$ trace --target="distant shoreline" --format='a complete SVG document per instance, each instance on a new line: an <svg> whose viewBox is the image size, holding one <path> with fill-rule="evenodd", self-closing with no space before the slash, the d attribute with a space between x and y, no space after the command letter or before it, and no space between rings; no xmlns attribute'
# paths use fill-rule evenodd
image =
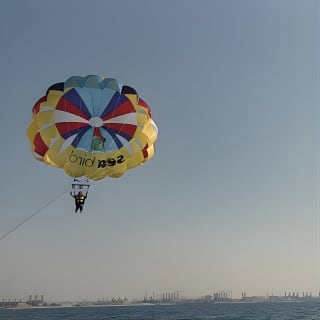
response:
<svg viewBox="0 0 320 320"><path fill-rule="evenodd" d="M287 299L289 300L281 299L270 299L260 300L244 301L240 299L239 300L235 299L231 301L214 301L192 300L182 300L174 302L137 302L121 304L96 304L92 303L84 304L86 303L68 304L53 305L41 306L20 306L4 307L0 307L0 309L7 310L11 310L15 311L20 310L48 309L74 308L84 308L119 307L125 307L148 306L175 305L180 304L235 304L245 304L268 303L302 303L316 301L320 301L320 298L316 297L305 299Z"/></svg>

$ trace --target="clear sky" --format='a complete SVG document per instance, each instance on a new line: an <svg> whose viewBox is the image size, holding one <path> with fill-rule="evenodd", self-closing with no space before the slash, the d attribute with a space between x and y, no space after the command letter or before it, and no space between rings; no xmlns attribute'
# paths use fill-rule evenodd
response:
<svg viewBox="0 0 320 320"><path fill-rule="evenodd" d="M187 297L204 295L219 290L232 290L234 297L246 291L247 295L292 292L319 292L319 52L319 0L209 0L115 1L107 0L31 1L1 0L0 5L1 121L0 132L2 149L0 159L1 188L0 237L70 187L72 180L63 171L38 162L32 156L25 130L31 119L31 107L52 83L63 81L73 75L95 74L118 79L134 88L150 106L159 129L155 157L143 166L129 171L120 179L106 179L93 183L86 203L85 214L74 214L74 200L66 193L0 242L0 298L25 298L30 294L43 294L47 300L95 299L105 297L143 297L146 291L160 293L180 290Z"/></svg>

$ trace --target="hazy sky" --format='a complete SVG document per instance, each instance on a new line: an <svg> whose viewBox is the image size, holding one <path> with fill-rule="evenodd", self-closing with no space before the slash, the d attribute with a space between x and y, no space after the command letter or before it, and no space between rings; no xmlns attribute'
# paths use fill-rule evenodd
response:
<svg viewBox="0 0 320 320"><path fill-rule="evenodd" d="M217 290L232 290L234 296L272 293L297 292L319 292L319 61L319 0L185 0L85 1L1 0L0 4L1 118L0 134L2 149L0 159L1 188L0 237L66 190L65 194L22 226L0 241L0 298L26 298L30 294L43 294L47 300L95 299L105 297L143 297L146 291L158 294L180 290L188 297L210 294ZM63 81L73 75L85 76L89 74L115 78L133 87L150 106L159 129L155 157L143 166L129 171L120 179L106 179L93 183L82 215L74 214L74 201L68 194L72 179L60 170L34 160L25 132L31 117L32 106L52 83Z"/></svg>

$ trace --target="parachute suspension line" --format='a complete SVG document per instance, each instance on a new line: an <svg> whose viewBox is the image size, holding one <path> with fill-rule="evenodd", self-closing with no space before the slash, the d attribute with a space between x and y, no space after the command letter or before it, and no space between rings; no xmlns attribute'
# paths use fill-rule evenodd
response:
<svg viewBox="0 0 320 320"><path fill-rule="evenodd" d="M69 189L69 188L65 190L52 199L47 203L41 207L31 215L18 224L14 227L8 231L2 236L0 237L0 241L4 239L10 234L16 230L27 222L33 217L40 213L43 210L49 206L54 202L64 195Z"/></svg>
<svg viewBox="0 0 320 320"><path fill-rule="evenodd" d="M84 194L88 194L89 189L90 187L90 183L88 178L84 177L80 177L78 178L74 178L72 185L72 191L74 194L78 194L79 192L80 191L86 193Z"/></svg>

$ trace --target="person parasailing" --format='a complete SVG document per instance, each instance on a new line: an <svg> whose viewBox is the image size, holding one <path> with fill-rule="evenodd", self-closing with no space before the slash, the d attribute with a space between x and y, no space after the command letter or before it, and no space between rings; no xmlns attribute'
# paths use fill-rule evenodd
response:
<svg viewBox="0 0 320 320"><path fill-rule="evenodd" d="M90 185L88 179L84 177L77 177L79 178L74 178L74 180L72 184L72 191L71 189L70 194L75 200L75 206L76 206L75 210L76 214L78 210L80 210L80 214L83 210L84 204L87 198Z"/></svg>
<svg viewBox="0 0 320 320"><path fill-rule="evenodd" d="M75 199L75 203L76 209L75 207L75 212L76 214L79 209L81 214L82 210L83 212L83 207L86 199L87 197L87 191L85 194L81 191L80 190L77 194L73 189L73 194L70 190L70 195Z"/></svg>

